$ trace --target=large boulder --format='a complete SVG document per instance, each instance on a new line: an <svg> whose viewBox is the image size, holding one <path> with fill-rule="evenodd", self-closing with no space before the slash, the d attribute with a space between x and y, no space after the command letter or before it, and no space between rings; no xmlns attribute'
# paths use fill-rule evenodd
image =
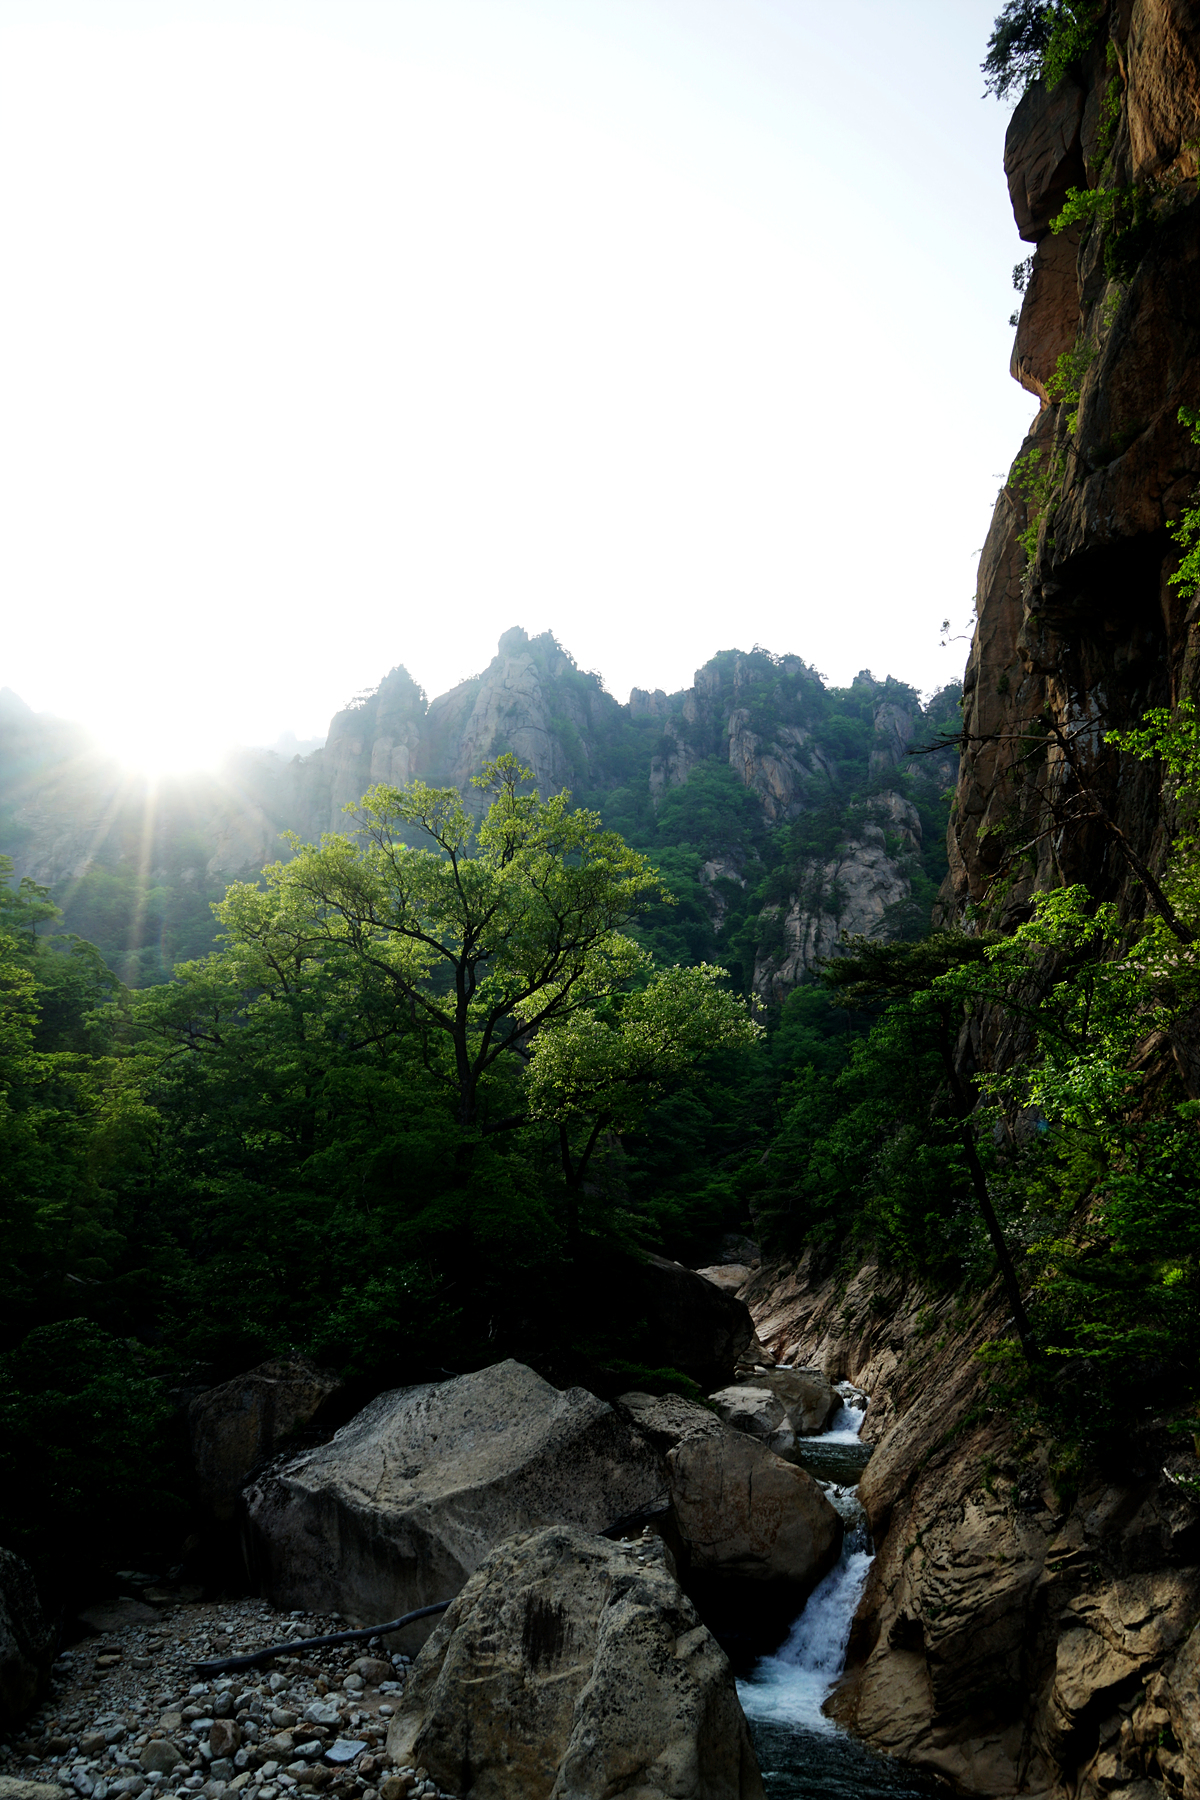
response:
<svg viewBox="0 0 1200 1800"><path fill-rule="evenodd" d="M414 1664L388 1736L388 1754L400 1766L423 1766L442 1788L480 1800L603 1800L626 1794L641 1800L760 1800L764 1789L728 1661L679 1587L660 1539L620 1546L567 1526L517 1535L493 1549L444 1616Z"/></svg>
<svg viewBox="0 0 1200 1800"><path fill-rule="evenodd" d="M649 1255L636 1274L639 1296L653 1326L655 1344L662 1363L683 1372L706 1391L732 1380L737 1362L753 1339L753 1325L747 1306L733 1294L723 1290L695 1272L665 1258Z"/></svg>
<svg viewBox="0 0 1200 1800"><path fill-rule="evenodd" d="M668 1478L676 1525L688 1559L688 1585L707 1620L731 1645L736 1637L761 1649L768 1638L778 1640L818 1582L832 1569L841 1552L843 1522L809 1472L774 1455L763 1443L745 1434L727 1429L718 1437L685 1438L667 1456Z"/></svg>
<svg viewBox="0 0 1200 1800"><path fill-rule="evenodd" d="M10 1728L19 1724L35 1705L48 1686L56 1633L43 1614L34 1579L27 1563L11 1552L0 1548L0 1727Z"/></svg>
<svg viewBox="0 0 1200 1800"><path fill-rule="evenodd" d="M265 1362L233 1380L202 1393L190 1404L189 1423L192 1453L200 1496L221 1520L232 1519L242 1487L254 1469L278 1453L297 1432L310 1425L340 1386L336 1378L297 1359Z"/></svg>
<svg viewBox="0 0 1200 1800"><path fill-rule="evenodd" d="M366 1625L453 1597L496 1544L516 1531L566 1522L595 1533L666 1502L663 1464L653 1445L613 1408L579 1387L560 1392L524 1365L510 1360L448 1382L384 1393L325 1444L268 1473L245 1492L253 1549L265 1590L278 1607L337 1612Z"/></svg>
<svg viewBox="0 0 1200 1800"><path fill-rule="evenodd" d="M764 1385L755 1382L734 1385L720 1390L710 1396L710 1401L720 1419L734 1430L741 1431L767 1442L787 1423L787 1410L783 1401Z"/></svg>
<svg viewBox="0 0 1200 1800"><path fill-rule="evenodd" d="M778 1367L757 1372L749 1385L769 1390L782 1401L786 1410L788 1427L798 1436L819 1434L830 1428L842 1402L841 1397L833 1388L827 1377L818 1369L798 1369Z"/></svg>

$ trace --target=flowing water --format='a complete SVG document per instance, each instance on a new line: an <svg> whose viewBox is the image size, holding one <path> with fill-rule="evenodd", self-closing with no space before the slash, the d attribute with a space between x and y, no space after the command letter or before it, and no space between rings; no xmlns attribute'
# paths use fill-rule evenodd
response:
<svg viewBox="0 0 1200 1800"><path fill-rule="evenodd" d="M802 1442L802 1460L846 1522L841 1561L815 1589L778 1652L761 1660L738 1688L754 1740L769 1800L921 1800L946 1790L902 1765L872 1752L829 1720L821 1710L843 1667L850 1629L873 1556L865 1516L857 1497L857 1481L871 1453L859 1436L865 1413L865 1397L847 1388L845 1401L828 1432Z"/></svg>

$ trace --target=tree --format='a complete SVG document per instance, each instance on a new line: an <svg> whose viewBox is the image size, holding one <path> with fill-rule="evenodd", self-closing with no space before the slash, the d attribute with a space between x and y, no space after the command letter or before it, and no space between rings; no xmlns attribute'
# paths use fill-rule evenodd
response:
<svg viewBox="0 0 1200 1800"><path fill-rule="evenodd" d="M532 1114L558 1124L561 1167L568 1192L568 1234L573 1240L578 1232L578 1196L587 1166L603 1131L632 1129L653 1100L689 1084L706 1058L719 1051L750 1046L763 1034L742 1000L720 986L725 970L703 964L657 971L644 988L616 997L605 1009L583 1009L539 1034L533 1043L528 1089ZM584 1132L581 1148L572 1148L570 1126L582 1123Z"/></svg>
<svg viewBox="0 0 1200 1800"><path fill-rule="evenodd" d="M597 813L570 808L568 792L547 798L518 792L532 774L507 753L488 763L473 783L494 797L478 829L456 789L376 786L350 811L360 837L327 835L318 847L304 847L293 837L294 859L263 871L288 913L302 913L313 949L348 955L420 1031L445 1040L451 1051L450 1083L459 1127L486 1135L524 1122L524 1107L498 1112L484 1104L484 1086L505 1059L529 1059L536 1036L613 994L646 966L646 957L622 931L666 892L646 857L603 828ZM231 919L242 901L235 888L219 912ZM415 827L434 847L407 842Z"/></svg>

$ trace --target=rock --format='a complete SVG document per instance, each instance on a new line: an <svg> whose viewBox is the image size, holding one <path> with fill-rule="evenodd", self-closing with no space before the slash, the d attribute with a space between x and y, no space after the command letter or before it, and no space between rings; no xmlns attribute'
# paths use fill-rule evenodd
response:
<svg viewBox="0 0 1200 1800"><path fill-rule="evenodd" d="M638 1269L634 1279L648 1316L653 1319L656 1340L663 1365L682 1371L706 1391L731 1379L738 1359L754 1335L749 1313L741 1301L680 1264L652 1255Z"/></svg>
<svg viewBox="0 0 1200 1800"><path fill-rule="evenodd" d="M738 1384L718 1391L709 1397L721 1420L733 1429L767 1441L785 1424L787 1413L783 1401L766 1387Z"/></svg>
<svg viewBox="0 0 1200 1800"><path fill-rule="evenodd" d="M182 1729L184 1721L182 1712L172 1710L162 1714L158 1722L159 1728L168 1735L172 1735Z"/></svg>
<svg viewBox="0 0 1200 1800"><path fill-rule="evenodd" d="M381 1682L392 1678L393 1670L389 1663L376 1657L366 1656L359 1658L353 1665L354 1670L368 1686L378 1686Z"/></svg>
<svg viewBox="0 0 1200 1800"><path fill-rule="evenodd" d="M8 1776L0 1776L0 1800L67 1800L67 1789L57 1784L26 1780Z"/></svg>
<svg viewBox="0 0 1200 1800"><path fill-rule="evenodd" d="M277 1727L286 1729L294 1726L297 1722L297 1715L289 1709L284 1707L273 1707L270 1712L270 1719L272 1724Z"/></svg>
<svg viewBox="0 0 1200 1800"><path fill-rule="evenodd" d="M751 1271L750 1266L743 1264L735 1264L723 1265L719 1264L700 1268L694 1272L723 1290L736 1295L739 1290L749 1278Z"/></svg>
<svg viewBox="0 0 1200 1800"><path fill-rule="evenodd" d="M166 1739L153 1739L142 1748L139 1757L139 1762L143 1770L148 1773L156 1771L167 1775L183 1760L178 1750Z"/></svg>
<svg viewBox="0 0 1200 1800"><path fill-rule="evenodd" d="M104 1750L106 1746L106 1740L104 1731L93 1731L82 1736L79 1741L79 1749L85 1755L94 1755Z"/></svg>
<svg viewBox="0 0 1200 1800"><path fill-rule="evenodd" d="M12 1729L26 1717L48 1686L54 1647L54 1631L44 1617L32 1573L27 1564L13 1553L0 1548L0 1728Z"/></svg>
<svg viewBox="0 0 1200 1800"><path fill-rule="evenodd" d="M788 1590L786 1603L795 1614L801 1601L835 1564L841 1549L842 1521L817 1483L806 1471L783 1461L750 1436L727 1429L719 1438L699 1437L683 1440L667 1457L671 1495L679 1531L687 1547L693 1569L754 1583L772 1583Z"/></svg>
<svg viewBox="0 0 1200 1800"><path fill-rule="evenodd" d="M269 1475L247 1493L247 1507L263 1578L278 1606L300 1605L374 1623L453 1596L496 1543L518 1529L562 1520L595 1532L662 1501L666 1494L661 1464L652 1446L613 1408L580 1388L560 1392L524 1365L509 1361L442 1384L381 1395L331 1441Z"/></svg>
<svg viewBox="0 0 1200 1800"><path fill-rule="evenodd" d="M842 1403L841 1398L820 1370L775 1368L754 1376L752 1385L757 1388L765 1388L780 1398L786 1408L787 1424L797 1436L818 1434L829 1429Z"/></svg>
<svg viewBox="0 0 1200 1800"><path fill-rule="evenodd" d="M333 1765L345 1765L353 1761L368 1748L366 1740L338 1738L325 1751L326 1760Z"/></svg>
<svg viewBox="0 0 1200 1800"><path fill-rule="evenodd" d="M237 1723L229 1719L215 1719L209 1735L210 1748L214 1758L231 1757L241 1745L241 1729Z"/></svg>
<svg viewBox="0 0 1200 1800"><path fill-rule="evenodd" d="M254 1468L277 1453L286 1440L311 1422L341 1386L336 1378L297 1359L265 1362L234 1380L202 1393L191 1404L188 1415L192 1454L201 1497L221 1520L232 1519L241 1489Z"/></svg>
<svg viewBox="0 0 1200 1800"><path fill-rule="evenodd" d="M311 1704L305 1709L304 1718L308 1723L319 1726L336 1727L340 1716L336 1705L327 1701L319 1701Z"/></svg>
<svg viewBox="0 0 1200 1800"><path fill-rule="evenodd" d="M678 1586L660 1540L639 1566L619 1546L569 1526L518 1534L494 1549L468 1582L418 1657L387 1739L393 1762L425 1768L442 1789L500 1800L596 1800L619 1794L662 1800L760 1800L762 1784L727 1660Z"/></svg>
<svg viewBox="0 0 1200 1800"><path fill-rule="evenodd" d="M382 1782L379 1789L380 1800L405 1800L416 1780L415 1775L391 1775Z"/></svg>
<svg viewBox="0 0 1200 1800"><path fill-rule="evenodd" d="M666 1452L687 1436L720 1433L722 1426L717 1414L704 1405L677 1395L652 1395L635 1390L619 1396L615 1404L625 1412L660 1451Z"/></svg>

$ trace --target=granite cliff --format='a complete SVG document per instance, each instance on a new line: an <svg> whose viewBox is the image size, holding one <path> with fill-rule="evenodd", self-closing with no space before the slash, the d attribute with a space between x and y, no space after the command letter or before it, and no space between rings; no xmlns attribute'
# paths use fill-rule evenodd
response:
<svg viewBox="0 0 1200 1800"><path fill-rule="evenodd" d="M953 714L953 694L941 694L924 709L912 689L862 673L847 690L832 689L798 657L725 651L696 672L692 688L670 695L636 689L622 706L547 633L533 638L513 627L484 671L431 702L402 666L334 716L323 748L286 760L268 751L238 751L217 774L150 786L107 759L74 727L33 714L12 694L0 704L0 845L21 875L49 885L66 910L66 925L97 942L126 981L162 980L176 959L204 953L214 938L209 905L229 879L248 878L287 850L280 834L290 830L306 841L345 827L344 808L377 782L456 785L474 807L482 803L469 782L488 756L510 749L530 767L543 793L566 788L639 847L666 858L686 929L659 948L670 959L721 958L767 1002L778 1002L833 950L843 929L888 936L920 928L944 869L942 797L953 775L952 752L909 758L909 745L932 739Z"/></svg>

